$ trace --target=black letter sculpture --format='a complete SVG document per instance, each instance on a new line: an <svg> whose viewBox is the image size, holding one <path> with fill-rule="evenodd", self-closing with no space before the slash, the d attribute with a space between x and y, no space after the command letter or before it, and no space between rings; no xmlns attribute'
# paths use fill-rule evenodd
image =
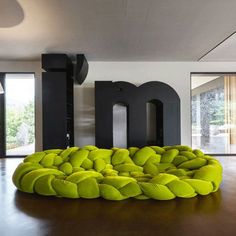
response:
<svg viewBox="0 0 236 236"><path fill-rule="evenodd" d="M46 72L42 72L42 88L43 94L42 98L43 108L43 149L64 148L74 145L74 119L73 96L73 66L72 62L69 57L65 54L42 54L42 67Z"/></svg>
<svg viewBox="0 0 236 236"><path fill-rule="evenodd" d="M127 116L127 146L129 147L133 146L140 147L147 145L146 136L147 131L146 130L147 116L146 105L149 101L156 105L157 117L156 123L157 131L156 145L173 145L180 144L180 100L178 95L175 90L165 83L154 81L145 83L138 87L130 83L126 82L96 81L95 84L95 104L96 146L106 148L113 147L113 106L118 103L126 104L128 113Z"/></svg>

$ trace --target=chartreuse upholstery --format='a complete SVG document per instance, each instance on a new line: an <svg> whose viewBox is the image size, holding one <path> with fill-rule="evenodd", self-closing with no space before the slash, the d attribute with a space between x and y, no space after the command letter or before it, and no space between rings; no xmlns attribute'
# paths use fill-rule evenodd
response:
<svg viewBox="0 0 236 236"><path fill-rule="evenodd" d="M35 153L26 157L23 162L16 169L13 176L13 181L16 187L23 192L32 193L48 196L54 196L70 198L88 198L88 199L101 197L110 200L122 200L132 197L138 199L145 199L168 200L176 197L189 198L199 195L205 195L217 191L222 179L222 168L219 162L210 156L206 155L200 150L192 150L190 147L177 145L161 147L155 146L148 146L141 148L132 147L127 149L114 148L110 149L100 149L94 146L86 146L82 148L76 147L72 147L64 150L58 149L44 151Z"/></svg>

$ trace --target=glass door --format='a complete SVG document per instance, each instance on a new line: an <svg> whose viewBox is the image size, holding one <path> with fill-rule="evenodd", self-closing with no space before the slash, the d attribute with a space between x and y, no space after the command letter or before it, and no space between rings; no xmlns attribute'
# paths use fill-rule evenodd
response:
<svg viewBox="0 0 236 236"><path fill-rule="evenodd" d="M192 74L191 79L192 109L192 147L201 149L206 153L212 154L227 155L236 153L236 74L218 74L214 73L210 74Z"/></svg>
<svg viewBox="0 0 236 236"><path fill-rule="evenodd" d="M34 74L16 74L10 73L5 75L5 90L4 88L5 104L5 148L6 156L24 156L34 152L35 150L35 81Z"/></svg>

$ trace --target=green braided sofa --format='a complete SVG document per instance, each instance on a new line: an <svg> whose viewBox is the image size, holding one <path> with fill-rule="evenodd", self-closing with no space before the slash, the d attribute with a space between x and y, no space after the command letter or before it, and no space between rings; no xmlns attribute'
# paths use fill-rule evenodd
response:
<svg viewBox="0 0 236 236"><path fill-rule="evenodd" d="M72 147L64 150L58 149L48 150L41 152L37 152L26 157L23 162L16 169L13 175L13 182L20 191L48 196L53 196L71 198L88 198L88 199L101 197L108 200L122 200L132 197L138 199L145 199L168 200L176 197L185 198L190 198L198 195L205 195L217 191L222 180L222 166L217 160L199 150L193 150L187 146L176 145L163 147L153 146L147 146L140 149L135 147L124 149L117 148L107 149L100 149L94 146L86 146L82 148L76 147Z"/></svg>

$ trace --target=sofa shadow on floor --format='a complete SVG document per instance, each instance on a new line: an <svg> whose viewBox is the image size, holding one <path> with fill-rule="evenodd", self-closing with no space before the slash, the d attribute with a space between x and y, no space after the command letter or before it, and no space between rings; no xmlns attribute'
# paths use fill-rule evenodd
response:
<svg viewBox="0 0 236 236"><path fill-rule="evenodd" d="M194 228L198 227L194 219L197 217L211 218L211 216L216 215L221 205L221 190L206 196L198 196L188 199L177 198L169 201L143 200L129 199L121 201L108 201L101 198L95 199L70 199L40 196L24 193L17 190L15 194L14 202L16 207L23 213L40 221L47 222L47 235L63 235L69 228L71 232L79 231L81 235L128 235L130 231L136 235L151 235L155 233L161 233L158 235L174 235L183 234L184 221L190 227Z"/></svg>
<svg viewBox="0 0 236 236"><path fill-rule="evenodd" d="M55 219L55 215L57 216L57 220L60 220L62 213L64 218L68 218L67 219L76 217L77 220L93 217L106 217L111 220L111 218L115 217L115 219L125 219L143 217L144 212L148 218L153 216L153 214L160 214L161 218L170 213L169 217L173 216L174 219L176 214L186 217L193 214L215 214L219 209L221 201L221 192L220 188L217 192L204 196L198 196L188 199L176 198L172 200L163 201L149 200L143 200L129 199L121 201L109 201L101 198L93 199L72 199L49 197L34 195L21 192L17 190L15 194L15 206L28 215L35 218L46 219Z"/></svg>

